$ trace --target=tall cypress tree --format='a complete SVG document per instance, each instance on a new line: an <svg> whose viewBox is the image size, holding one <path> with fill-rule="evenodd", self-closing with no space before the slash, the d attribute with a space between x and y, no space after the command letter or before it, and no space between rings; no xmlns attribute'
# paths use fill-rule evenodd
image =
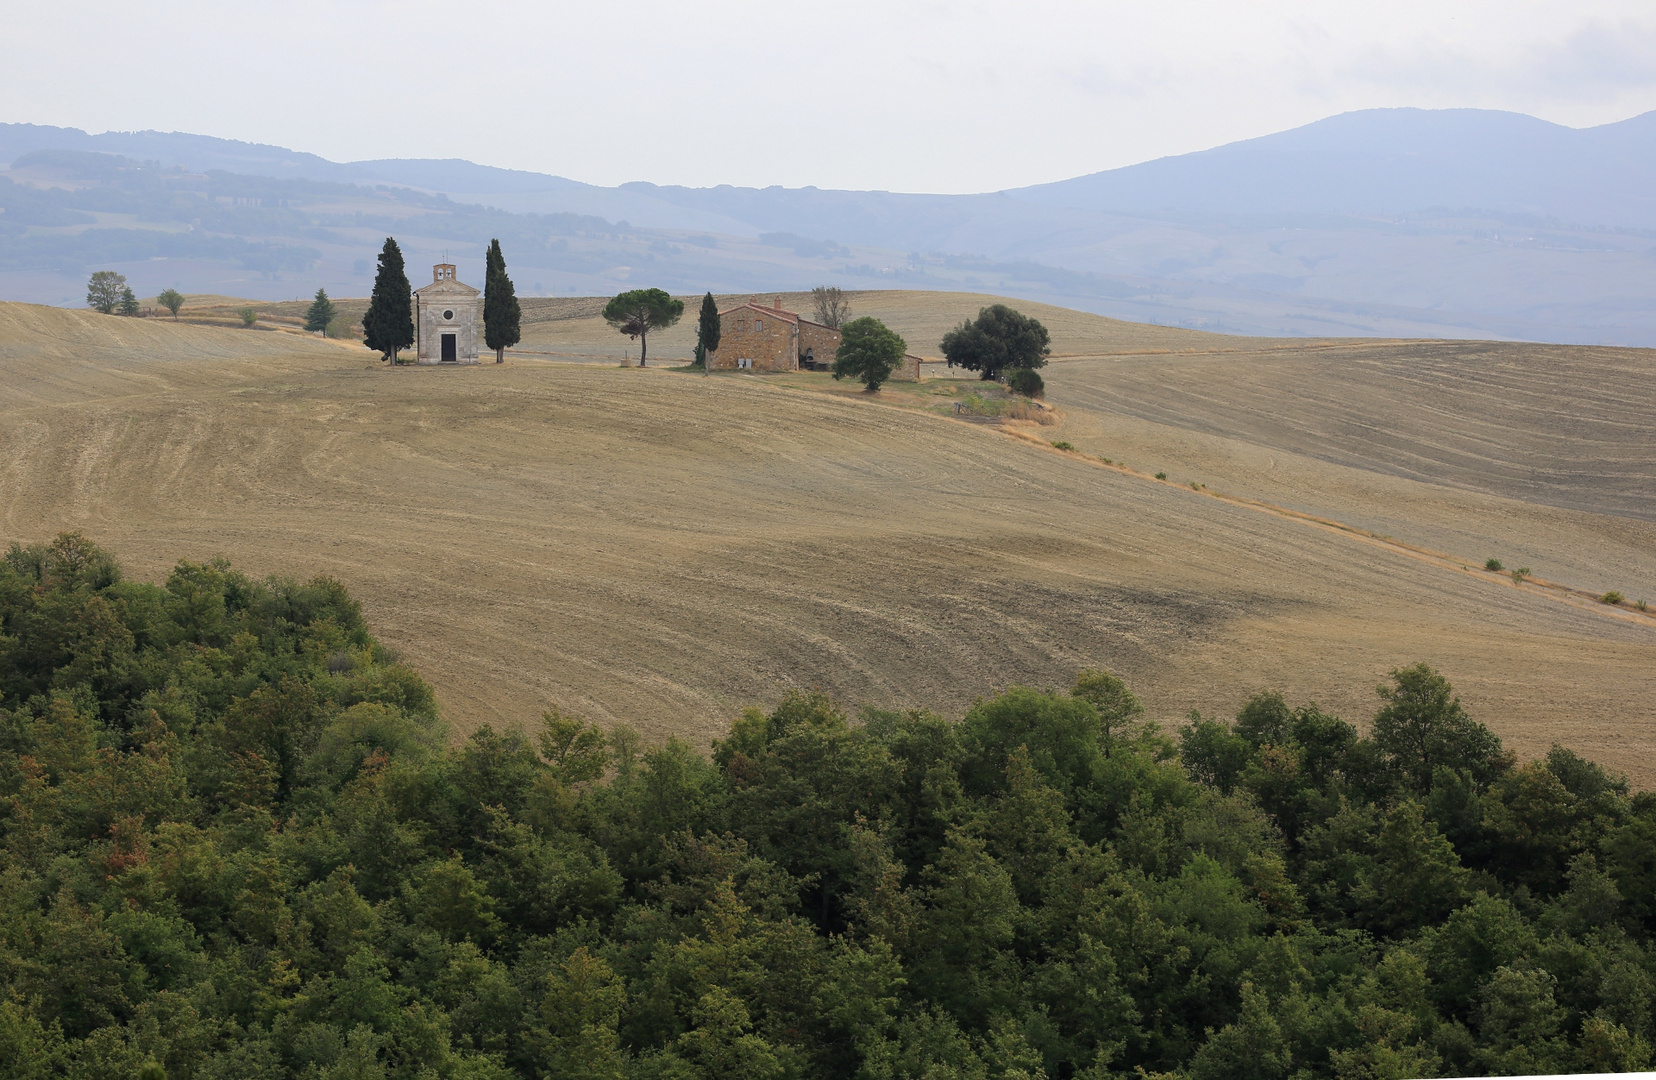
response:
<svg viewBox="0 0 1656 1080"><path fill-rule="evenodd" d="M698 330L697 359L703 364L704 372L708 370L709 357L717 348L722 337L721 321L715 300L709 290L704 296L699 315Z"/></svg>
<svg viewBox="0 0 1656 1080"><path fill-rule="evenodd" d="M497 363L503 363L505 349L518 343L520 339L521 308L512 283L506 272L504 260L498 239L493 239L486 255L486 273L483 312L486 345L496 351Z"/></svg>
<svg viewBox="0 0 1656 1080"><path fill-rule="evenodd" d="M388 236L378 260L378 269L369 305L363 319L364 345L382 354L388 362L396 363L398 351L413 344L414 336L411 290L405 271L402 253L394 238Z"/></svg>

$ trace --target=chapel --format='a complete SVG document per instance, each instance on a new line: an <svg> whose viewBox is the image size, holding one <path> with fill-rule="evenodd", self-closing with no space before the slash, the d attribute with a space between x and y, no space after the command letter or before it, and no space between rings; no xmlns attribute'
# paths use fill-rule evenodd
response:
<svg viewBox="0 0 1656 1080"><path fill-rule="evenodd" d="M433 266L433 283L413 291L416 335L416 362L420 364L438 364L442 363L479 364L480 290L457 281L455 264L444 263Z"/></svg>

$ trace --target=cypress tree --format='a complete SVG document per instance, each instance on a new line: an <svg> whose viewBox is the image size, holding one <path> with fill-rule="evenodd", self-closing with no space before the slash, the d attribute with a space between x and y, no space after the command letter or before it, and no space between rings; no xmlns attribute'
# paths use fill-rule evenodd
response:
<svg viewBox="0 0 1656 1080"><path fill-rule="evenodd" d="M388 237L379 257L377 274L368 308L363 318L364 344L371 349L380 352L387 361L396 364L398 351L413 344L414 336L411 291L405 271L403 256L394 238Z"/></svg>
<svg viewBox="0 0 1656 1080"><path fill-rule="evenodd" d="M483 312L486 345L495 350L497 363L502 363L504 350L520 342L521 308L512 283L506 272L504 260L498 239L493 239L486 255L486 273Z"/></svg>
<svg viewBox="0 0 1656 1080"><path fill-rule="evenodd" d="M707 371L708 356L717 349L722 335L721 322L717 306L710 291L704 296L699 315L697 357Z"/></svg>
<svg viewBox="0 0 1656 1080"><path fill-rule="evenodd" d="M307 310L304 327L306 331L326 333L327 327L336 314L336 309L324 289L319 288L312 304Z"/></svg>
<svg viewBox="0 0 1656 1080"><path fill-rule="evenodd" d="M120 302L118 308L119 313L124 316L137 316L141 311L139 302L130 286L123 286Z"/></svg>

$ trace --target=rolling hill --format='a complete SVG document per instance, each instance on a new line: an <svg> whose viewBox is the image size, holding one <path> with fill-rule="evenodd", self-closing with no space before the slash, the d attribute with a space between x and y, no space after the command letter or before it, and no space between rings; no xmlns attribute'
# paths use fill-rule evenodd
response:
<svg viewBox="0 0 1656 1080"><path fill-rule="evenodd" d="M1265 686L1362 721L1376 704L1359 691L1398 665L1428 658L1450 677L1472 711L1527 755L1559 739L1649 786L1656 735L1656 621L1632 611L1561 598L1477 569L1489 554L1581 588L1656 597L1656 527L1625 476L1650 475L1650 440L1633 424L1652 374L1648 352L1487 345L1456 354L1438 344L1236 339L1054 312L1053 426L968 422L948 410L973 382L938 378L881 403L837 387L825 376L772 379L619 368L576 301L530 325L529 350L498 367L384 370L362 348L289 333L131 320L17 304L0 304L0 486L6 538L29 540L76 528L120 553L133 572L160 578L175 559L225 555L252 573L333 574L362 599L376 631L426 673L458 726L522 723L549 705L702 742L747 703L772 704L788 687L825 688L850 705L959 707L1006 684L1063 685L1084 665L1124 672L1160 720L1231 709ZM881 315L919 344L990 297L909 292L855 295L856 312ZM1546 475L1537 463L1567 454L1605 463L1602 482ZM1221 496L1247 497L1358 526L1375 535L1346 532ZM1607 418L1584 426L1547 401L1590 404ZM1423 558L1409 543L1465 560Z"/></svg>
<svg viewBox="0 0 1656 1080"><path fill-rule="evenodd" d="M339 163L278 147L162 132L88 134L74 129L1 125L0 295L72 305L90 268L117 267L149 294L166 286L275 299L309 294L319 283L338 293L365 293L379 241L394 231L415 261L477 258L491 237L501 237L523 292L559 296L601 294L644 283L679 291L805 288L828 281L845 287L991 291L1141 321L1260 335L1490 338L1626 345L1656 345L1656 319L1647 300L1656 288L1656 113L1583 131L1489 110L1389 109L1350 113L1270 136L1016 191L952 196L872 191L625 184L608 189L556 176L443 160L403 159Z"/></svg>

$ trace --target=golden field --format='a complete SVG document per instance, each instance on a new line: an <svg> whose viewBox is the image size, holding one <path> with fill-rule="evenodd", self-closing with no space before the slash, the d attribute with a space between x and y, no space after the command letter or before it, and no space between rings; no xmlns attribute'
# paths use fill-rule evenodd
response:
<svg viewBox="0 0 1656 1080"><path fill-rule="evenodd" d="M1656 601L1656 458L1647 409L1656 398L1656 353L1481 343L1259 340L1131 324L1020 302L1054 331L1047 424L954 417L972 382L942 378L868 398L819 376L710 376L616 365L630 346L597 317L602 300L527 300L523 344L504 365L388 370L359 346L293 334L0 303L0 497L5 539L31 540L76 528L116 551L132 574L159 580L175 560L225 556L251 574L334 575L362 601L375 632L427 676L456 727L521 724L549 705L704 745L745 704L771 705L790 687L829 690L849 706L960 708L1010 683L1062 687L1085 665L1123 672L1157 718L1175 723L1192 709L1226 714L1261 687L1364 721L1388 669L1424 658L1445 671L1471 710L1526 756L1561 741L1649 786L1656 780L1656 619L1582 598L1609 589ZM853 295L854 314L880 315L928 357L943 331L994 297L893 291ZM1478 569L1489 555L1581 592L1524 587ZM682 324L651 342L652 359L687 356L695 304Z"/></svg>

